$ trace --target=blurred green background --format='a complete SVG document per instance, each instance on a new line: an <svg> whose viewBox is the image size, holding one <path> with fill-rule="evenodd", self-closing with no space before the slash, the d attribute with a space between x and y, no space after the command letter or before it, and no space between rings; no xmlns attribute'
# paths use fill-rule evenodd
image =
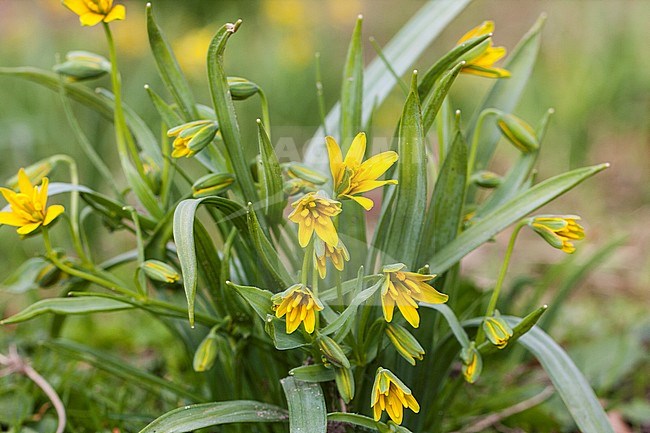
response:
<svg viewBox="0 0 650 433"><path fill-rule="evenodd" d="M584 218L588 239L579 245L576 259L621 234L630 236L611 258L592 272L570 299L554 334L576 344L576 358L586 366L593 353L611 353L610 347L585 349L580 346L622 334L639 336L632 341L647 346L650 336L650 142L650 61L648 54L650 11L649 1L476 0L448 27L418 61L415 68L425 70L465 32L487 18L496 21L495 44L511 49L542 12L548 14L539 60L516 113L534 125L550 106L556 110L543 148L538 178L542 179L582 165L610 162L613 166L546 209L548 213L578 213ZM228 46L227 74L246 77L263 87L270 101L274 139L303 145L320 123L315 88L315 52L320 52L326 106L329 110L339 96L342 65L356 15L364 14L364 38L372 36L383 46L424 3L420 0L250 0L244 1L154 0L154 10L201 102L209 103L205 73L205 53L213 32L225 22L243 18L244 24ZM74 140L56 94L37 85L0 76L0 182L15 174L18 168L55 153L71 154L79 162L82 183L101 191L107 191ZM35 66L50 70L57 54L82 49L108 55L101 27L81 28L77 17L54 0L0 0L0 66ZM127 1L127 21L114 23L126 101L151 125L158 125L157 116L143 89L144 83L164 94L147 42L144 13L145 1ZM558 251L540 247L533 235L523 234L509 278L535 274L564 259ZM117 184L124 185L115 152L111 124L77 105L76 111L95 147L115 171ZM10 227L0 229L0 281L24 259L42 252L40 237L21 241ZM465 266L470 275L486 288L494 281L503 250L503 240L500 236L495 243L470 255ZM491 80L462 75L452 90L453 105L470 116ZM374 137L389 137L399 116L404 97L398 88L378 111L374 120ZM239 103L241 126L246 142L256 141L254 119L259 116L257 100ZM115 322L98 327L89 319L74 319L93 330L97 343L109 348L116 338L114 331L125 325ZM6 316L38 297L0 293L0 311ZM121 342L127 352L137 347L141 356L150 342L166 338L163 330ZM616 379L622 381L635 371L648 373L648 354L641 351ZM491 169L504 173L514 153L502 145ZM100 236L95 241L105 252L118 251L117 239L133 242L131 238ZM370 43L366 43L366 63L376 55ZM10 339L16 328L0 328L0 335ZM61 168L51 176L55 180L68 181ZM68 336L83 338L86 333L71 328ZM107 77L90 85L110 87Z"/></svg>

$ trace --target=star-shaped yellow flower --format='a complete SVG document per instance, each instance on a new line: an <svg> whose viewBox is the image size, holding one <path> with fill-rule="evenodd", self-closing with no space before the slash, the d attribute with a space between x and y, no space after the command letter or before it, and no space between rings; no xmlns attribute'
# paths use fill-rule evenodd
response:
<svg viewBox="0 0 650 433"><path fill-rule="evenodd" d="M48 177L43 177L40 188L32 185L25 171L21 168L18 173L18 179L19 193L6 188L0 188L0 191L9 204L11 211L6 211L0 212L0 224L4 224L18 227L17 233L21 235L26 235L34 231L42 225L45 226L49 224L58 216L64 212L64 207L60 205L53 205L47 208Z"/></svg>
<svg viewBox="0 0 650 433"><path fill-rule="evenodd" d="M509 71L505 69L493 66L496 62L505 56L507 51L504 47L494 47L491 40L486 48L475 57L467 60L466 65L462 67L462 72L475 75L491 78L505 78L511 75ZM494 21L484 21L483 23L467 32L457 43L457 46L470 39L492 33L494 32Z"/></svg>
<svg viewBox="0 0 650 433"><path fill-rule="evenodd" d="M63 0L63 5L79 16L81 25L86 26L93 26L103 21L107 23L112 21L125 19L126 11L124 5L113 5L113 0Z"/></svg>
<svg viewBox="0 0 650 433"><path fill-rule="evenodd" d="M288 217L292 222L299 224L298 233L298 237L301 247L306 248L315 230L317 236L326 243L332 246L337 246L339 242L338 234L331 218L337 215L341 212L341 206L340 202L327 198L322 191L308 193L291 205L294 209Z"/></svg>
<svg viewBox="0 0 650 433"><path fill-rule="evenodd" d="M388 265L383 268L384 278L381 294L381 298L384 317L387 322L391 322L393 318L394 307L397 306L404 317L414 328L418 328L420 321L420 317L417 311L418 307L417 301L435 304L445 303L448 299L448 295L439 292L425 282L431 280L436 275L427 275L404 271L405 265L398 262L398 264Z"/></svg>
<svg viewBox="0 0 650 433"><path fill-rule="evenodd" d="M295 284L283 292L276 294L272 298L277 319L286 316L286 330L287 334L291 334L299 327L300 323L304 323L305 330L310 334L314 332L315 326L315 312L323 310L323 305L314 295L308 287L301 284Z"/></svg>
<svg viewBox="0 0 650 433"><path fill-rule="evenodd" d="M410 408L413 412L418 413L420 409L419 404L413 396L411 390L398 378L389 370L380 367L377 371L372 391L371 405L375 421L379 421L383 411L387 412L394 423L401 424L403 419L403 408Z"/></svg>
<svg viewBox="0 0 650 433"><path fill-rule="evenodd" d="M340 147L333 137L327 136L326 141L335 193L337 198L341 197L351 199L363 206L365 210L370 210L374 205L372 200L358 195L388 184L397 184L397 180L386 180L382 181L376 180L381 176L398 160L397 152L389 151L380 153L362 162L366 149L366 135L362 131L354 139L344 159Z"/></svg>

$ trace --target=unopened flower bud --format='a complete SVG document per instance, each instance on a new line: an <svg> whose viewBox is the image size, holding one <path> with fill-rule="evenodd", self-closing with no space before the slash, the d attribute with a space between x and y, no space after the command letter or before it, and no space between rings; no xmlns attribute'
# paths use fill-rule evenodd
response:
<svg viewBox="0 0 650 433"><path fill-rule="evenodd" d="M80 81L98 78L110 72L111 68L111 63L105 58L99 55L85 51L71 51L66 54L66 61L53 67L55 72L65 76L71 81Z"/></svg>
<svg viewBox="0 0 650 433"><path fill-rule="evenodd" d="M285 171L290 178L298 178L315 185L322 185L327 182L327 178L320 173L300 163L295 162L291 162L284 165Z"/></svg>
<svg viewBox="0 0 650 433"><path fill-rule="evenodd" d="M539 143L537 138L535 132L530 125L521 119L511 114L501 114L497 121L497 125L505 137L520 150L525 153L536 151L539 147Z"/></svg>
<svg viewBox="0 0 650 433"><path fill-rule="evenodd" d="M339 368L350 368L350 362L339 345L330 337L320 334L317 340L319 349L322 355L323 361L326 365L328 363Z"/></svg>
<svg viewBox="0 0 650 433"><path fill-rule="evenodd" d="M497 174L489 171L484 170L475 173L472 175L470 180L475 184L481 187L486 188L495 188L501 185L503 178Z"/></svg>
<svg viewBox="0 0 650 433"><path fill-rule="evenodd" d="M480 376L482 369L482 358L475 345L475 342L471 342L467 348L462 349L460 355L463 362L462 372L465 379L468 383L474 383Z"/></svg>
<svg viewBox="0 0 650 433"><path fill-rule="evenodd" d="M42 161L24 168L24 171L31 183L35 184L39 182L50 173L54 166L55 162L52 157ZM19 189L18 175L14 175L5 182L5 185L14 190Z"/></svg>
<svg viewBox="0 0 650 433"><path fill-rule="evenodd" d="M167 135L171 137L176 137L173 143L174 149L171 156L177 158L185 156L190 157L204 148L215 138L218 130L218 126L217 122L210 120L201 120L187 123L168 130Z"/></svg>
<svg viewBox="0 0 650 433"><path fill-rule="evenodd" d="M486 317L483 323L483 329L487 337L497 348L502 349L507 345L508 341L513 334L513 331L508 324L500 315L497 310L494 317Z"/></svg>
<svg viewBox="0 0 650 433"><path fill-rule="evenodd" d="M252 82L244 78L238 77L228 77L227 79L231 95L233 100L244 100L258 93L259 91L259 86Z"/></svg>
<svg viewBox="0 0 650 433"><path fill-rule="evenodd" d="M389 323L386 328L386 334L398 353L412 365L416 365L416 360L422 360L425 353L424 350L418 341L410 332L400 325Z"/></svg>
<svg viewBox="0 0 650 433"><path fill-rule="evenodd" d="M228 190L235 181L235 175L228 173L212 173L198 179L192 186L192 196L195 198L217 195Z"/></svg>
<svg viewBox="0 0 650 433"><path fill-rule="evenodd" d="M179 273L171 266L163 262L153 259L145 261L142 265L142 271L152 280L170 284L178 282L180 278Z"/></svg>
<svg viewBox="0 0 650 433"><path fill-rule="evenodd" d="M351 368L335 368L335 382L339 393L341 397L346 404L350 402L353 398L355 393L355 386L354 377Z"/></svg>
<svg viewBox="0 0 650 433"><path fill-rule="evenodd" d="M577 222L581 217L573 215L541 215L530 219L528 225L554 248L560 249L566 253L570 254L576 251L572 241L584 239L585 235L584 228Z"/></svg>
<svg viewBox="0 0 650 433"><path fill-rule="evenodd" d="M299 194L305 194L311 192L315 192L319 189L317 186L311 183L298 178L292 178L283 183L283 190L286 196L290 197Z"/></svg>
<svg viewBox="0 0 650 433"><path fill-rule="evenodd" d="M39 287L44 288L48 288L53 286L62 279L64 274L59 268L49 262L44 264L44 265L37 275L35 281Z"/></svg>
<svg viewBox="0 0 650 433"><path fill-rule="evenodd" d="M216 359L218 346L218 337L216 333L216 327L214 327L203 340L198 347L195 353L193 361L193 369L197 372L203 372L208 370L213 366Z"/></svg>

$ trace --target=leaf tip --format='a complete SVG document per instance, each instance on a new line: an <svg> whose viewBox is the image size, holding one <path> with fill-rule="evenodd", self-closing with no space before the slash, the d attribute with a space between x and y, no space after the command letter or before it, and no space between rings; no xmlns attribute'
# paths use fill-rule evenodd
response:
<svg viewBox="0 0 650 433"><path fill-rule="evenodd" d="M258 118L257 117L256 122L258 125L261 125L261 120L262 119Z"/></svg>
<svg viewBox="0 0 650 433"><path fill-rule="evenodd" d="M149 90L150 88L149 84L145 84L144 87L145 90Z"/></svg>

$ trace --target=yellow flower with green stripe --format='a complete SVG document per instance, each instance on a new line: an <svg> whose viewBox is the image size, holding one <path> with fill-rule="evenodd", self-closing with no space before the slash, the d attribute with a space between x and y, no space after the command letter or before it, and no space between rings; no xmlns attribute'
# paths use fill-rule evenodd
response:
<svg viewBox="0 0 650 433"><path fill-rule="evenodd" d="M345 198L354 200L366 210L371 210L375 203L370 199L359 195L387 184L397 184L397 180L376 180L381 176L397 161L398 157L397 153L393 151L382 152L363 162L366 149L366 135L362 131L354 139L344 159L340 147L333 137L326 137L326 141L335 193L338 198Z"/></svg>
<svg viewBox="0 0 650 433"><path fill-rule="evenodd" d="M495 63L505 56L507 51L504 47L494 47L491 39L486 48L475 57L468 59L462 69L462 72L475 75L491 78L505 78L511 75L508 70L494 66ZM457 46L470 39L486 35L494 32L494 21L484 21L483 23L467 32L457 43Z"/></svg>
<svg viewBox="0 0 650 433"><path fill-rule="evenodd" d="M314 295L308 287L302 284L295 284L283 292L276 294L272 298L277 319L286 316L286 330L287 334L291 334L299 327L300 323L304 323L305 330L310 334L314 332L315 326L316 312L324 309L323 305Z"/></svg>
<svg viewBox="0 0 650 433"><path fill-rule="evenodd" d="M419 326L420 320L418 312L418 301L434 304L447 303L448 295L439 292L425 282L434 279L435 275L420 274L403 270L406 266L401 263L392 265L388 265L383 268L384 278L381 294L381 298L384 317L387 322L391 322L393 318L394 308L397 307L410 325L416 328Z"/></svg>
<svg viewBox="0 0 650 433"><path fill-rule="evenodd" d="M338 234L331 218L337 215L341 212L341 206L340 202L329 199L323 191L309 193L305 195L291 205L294 209L288 217L293 222L299 224L298 233L298 237L301 247L306 247L309 243L314 232L322 240L326 243L334 247L338 246L339 240Z"/></svg>
<svg viewBox="0 0 650 433"><path fill-rule="evenodd" d="M542 215L532 218L529 222L529 226L542 237L552 246L563 251L569 255L576 251L573 241L582 240L585 236L584 228L577 222L581 217L573 215Z"/></svg>
<svg viewBox="0 0 650 433"><path fill-rule="evenodd" d="M372 391L371 404L373 411L375 421L379 421L383 412L386 411L394 423L401 424L403 420L403 409L408 408L417 414L421 408L413 396L411 390L398 378L389 370L381 367L377 370Z"/></svg>
<svg viewBox="0 0 650 433"><path fill-rule="evenodd" d="M327 259L329 259L338 271L343 271L345 262L350 260L349 253L343 242L339 240L338 246L332 246L318 239L314 245L314 265L318 270L321 279L326 278L327 264Z"/></svg>
<svg viewBox="0 0 650 433"><path fill-rule="evenodd" d="M43 177L40 187L32 185L24 169L21 168L18 173L18 181L19 193L7 188L0 188L0 191L9 204L11 210L0 212L0 224L8 225L18 227L17 233L21 235L27 235L42 226L46 226L52 222L57 216L64 212L64 207L60 205L53 205L47 208L48 190L48 186L49 182L47 177Z"/></svg>
<svg viewBox="0 0 650 433"><path fill-rule="evenodd" d="M113 0L63 0L63 5L79 16L81 25L86 26L94 26L102 21L107 23L112 21L125 19L126 11L124 5L113 5Z"/></svg>

